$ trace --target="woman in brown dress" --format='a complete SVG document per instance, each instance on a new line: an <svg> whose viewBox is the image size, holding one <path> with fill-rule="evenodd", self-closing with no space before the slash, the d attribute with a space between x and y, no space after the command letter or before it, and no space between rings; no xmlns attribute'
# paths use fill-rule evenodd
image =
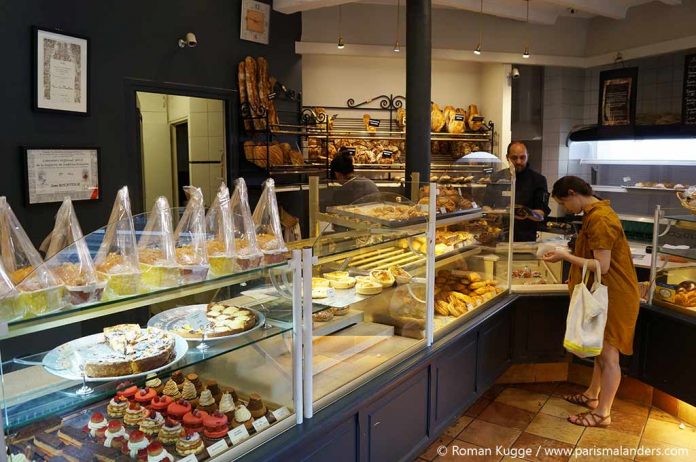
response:
<svg viewBox="0 0 696 462"><path fill-rule="evenodd" d="M608 310L602 352L595 358L592 380L587 390L581 394L565 396L566 401L588 407L590 411L569 417L569 422L586 427L607 426L611 423L611 407L621 379L619 354L629 355L633 353L633 341L640 300L636 273L628 243L619 219L607 200L601 200L594 196L590 185L580 178L566 175L553 185L552 197L571 214L583 213L583 222L572 254L564 250L554 250L544 255L544 260L551 262L564 260L570 263L569 288L571 294L576 284L581 283L582 266L588 261L588 270L596 273L597 269L592 260L597 260L601 268L602 282L608 289ZM591 287L593 275L588 283Z"/></svg>

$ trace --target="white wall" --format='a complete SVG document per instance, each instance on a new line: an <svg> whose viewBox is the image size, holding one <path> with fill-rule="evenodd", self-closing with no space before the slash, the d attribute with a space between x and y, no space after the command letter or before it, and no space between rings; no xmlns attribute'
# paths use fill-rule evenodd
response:
<svg viewBox="0 0 696 462"><path fill-rule="evenodd" d="M495 135L493 152L504 160L503 165L507 166L505 159L504 152L511 139L512 90L509 79L512 66L501 64L482 64L479 111L495 123Z"/></svg>
<svg viewBox="0 0 696 462"><path fill-rule="evenodd" d="M142 161L143 169L145 210L150 210L158 196L166 196L171 203L173 199L172 158L167 110L167 99L166 95L150 93L142 93L138 92L137 97L142 116L142 139L143 157Z"/></svg>

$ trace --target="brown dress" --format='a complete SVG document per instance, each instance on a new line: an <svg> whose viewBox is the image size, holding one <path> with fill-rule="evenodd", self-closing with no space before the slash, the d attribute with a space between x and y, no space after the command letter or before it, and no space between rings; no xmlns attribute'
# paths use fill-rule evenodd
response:
<svg viewBox="0 0 696 462"><path fill-rule="evenodd" d="M609 271L601 276L602 284L608 286L608 314L604 337L605 342L615 347L624 355L632 355L634 332L639 310L640 298L636 273L627 239L620 221L607 200L601 200L585 207L582 228L578 236L575 247L575 255L585 258L594 259L592 250L611 250L611 258ZM575 285L581 282L582 268L572 264L569 277L569 288L571 295ZM594 273L590 273L589 288L594 280Z"/></svg>

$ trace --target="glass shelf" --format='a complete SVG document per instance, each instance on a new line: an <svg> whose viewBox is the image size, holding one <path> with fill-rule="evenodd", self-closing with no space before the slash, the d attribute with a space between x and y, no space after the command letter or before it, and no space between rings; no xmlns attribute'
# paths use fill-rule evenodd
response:
<svg viewBox="0 0 696 462"><path fill-rule="evenodd" d="M696 261L696 249L672 249L661 247L659 249L659 253L662 254L671 256L684 258L690 260Z"/></svg>
<svg viewBox="0 0 696 462"><path fill-rule="evenodd" d="M672 220L680 222L686 222L696 224L696 215L692 214L685 214L681 215L665 215L665 219Z"/></svg>

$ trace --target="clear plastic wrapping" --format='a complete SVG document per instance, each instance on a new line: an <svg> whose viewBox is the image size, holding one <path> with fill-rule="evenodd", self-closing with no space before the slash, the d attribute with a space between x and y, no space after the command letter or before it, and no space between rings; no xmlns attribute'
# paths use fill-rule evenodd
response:
<svg viewBox="0 0 696 462"><path fill-rule="evenodd" d="M63 308L65 304L63 287L43 263L42 259L20 224L3 195L0 199L0 259L8 276L19 292L16 300L14 317L24 317L28 318Z"/></svg>
<svg viewBox="0 0 696 462"><path fill-rule="evenodd" d="M140 273L137 247L128 189L124 187L118 191L105 233L104 237L95 259L95 264L99 277L108 282L106 294L110 298L138 294L140 285Z"/></svg>
<svg viewBox="0 0 696 462"><path fill-rule="evenodd" d="M106 283L98 280L96 270L86 242L83 238L83 234L70 198L65 198L56 215L56 219L52 233L49 247L46 256L46 264L55 277L63 283L70 303L76 306L100 300Z"/></svg>
<svg viewBox="0 0 696 462"><path fill-rule="evenodd" d="M18 292L5 270L0 260L0 322L6 322L18 317L16 310L16 305Z"/></svg>
<svg viewBox="0 0 696 462"><path fill-rule="evenodd" d="M156 199L138 243L138 251L139 265L141 272L141 283L144 287L154 289L178 286L179 280L179 270L175 252L173 227L170 207L166 197L161 196Z"/></svg>
<svg viewBox="0 0 696 462"><path fill-rule="evenodd" d="M244 178L238 178L235 182L235 189L230 201L231 206L236 253L237 253L237 265L240 270L246 270L252 268L258 267L261 263L263 255L258 246L255 227L250 208L246 184Z"/></svg>
<svg viewBox="0 0 696 462"><path fill-rule="evenodd" d="M184 188L189 200L176 228L174 235L176 258L180 271L181 282L186 284L203 281L207 276L209 266L206 248L206 233L204 197L200 188L188 186Z"/></svg>
<svg viewBox="0 0 696 462"><path fill-rule="evenodd" d="M277 202L274 179L266 179L261 196L253 214L257 243L263 254L265 263L270 264L282 262L286 259L287 248L284 241L280 218L280 214Z"/></svg>
<svg viewBox="0 0 696 462"><path fill-rule="evenodd" d="M210 271L213 275L217 276L234 273L235 269L236 256L235 239L228 186L221 184L205 219L206 223L207 241L206 243L208 260L210 265Z"/></svg>

